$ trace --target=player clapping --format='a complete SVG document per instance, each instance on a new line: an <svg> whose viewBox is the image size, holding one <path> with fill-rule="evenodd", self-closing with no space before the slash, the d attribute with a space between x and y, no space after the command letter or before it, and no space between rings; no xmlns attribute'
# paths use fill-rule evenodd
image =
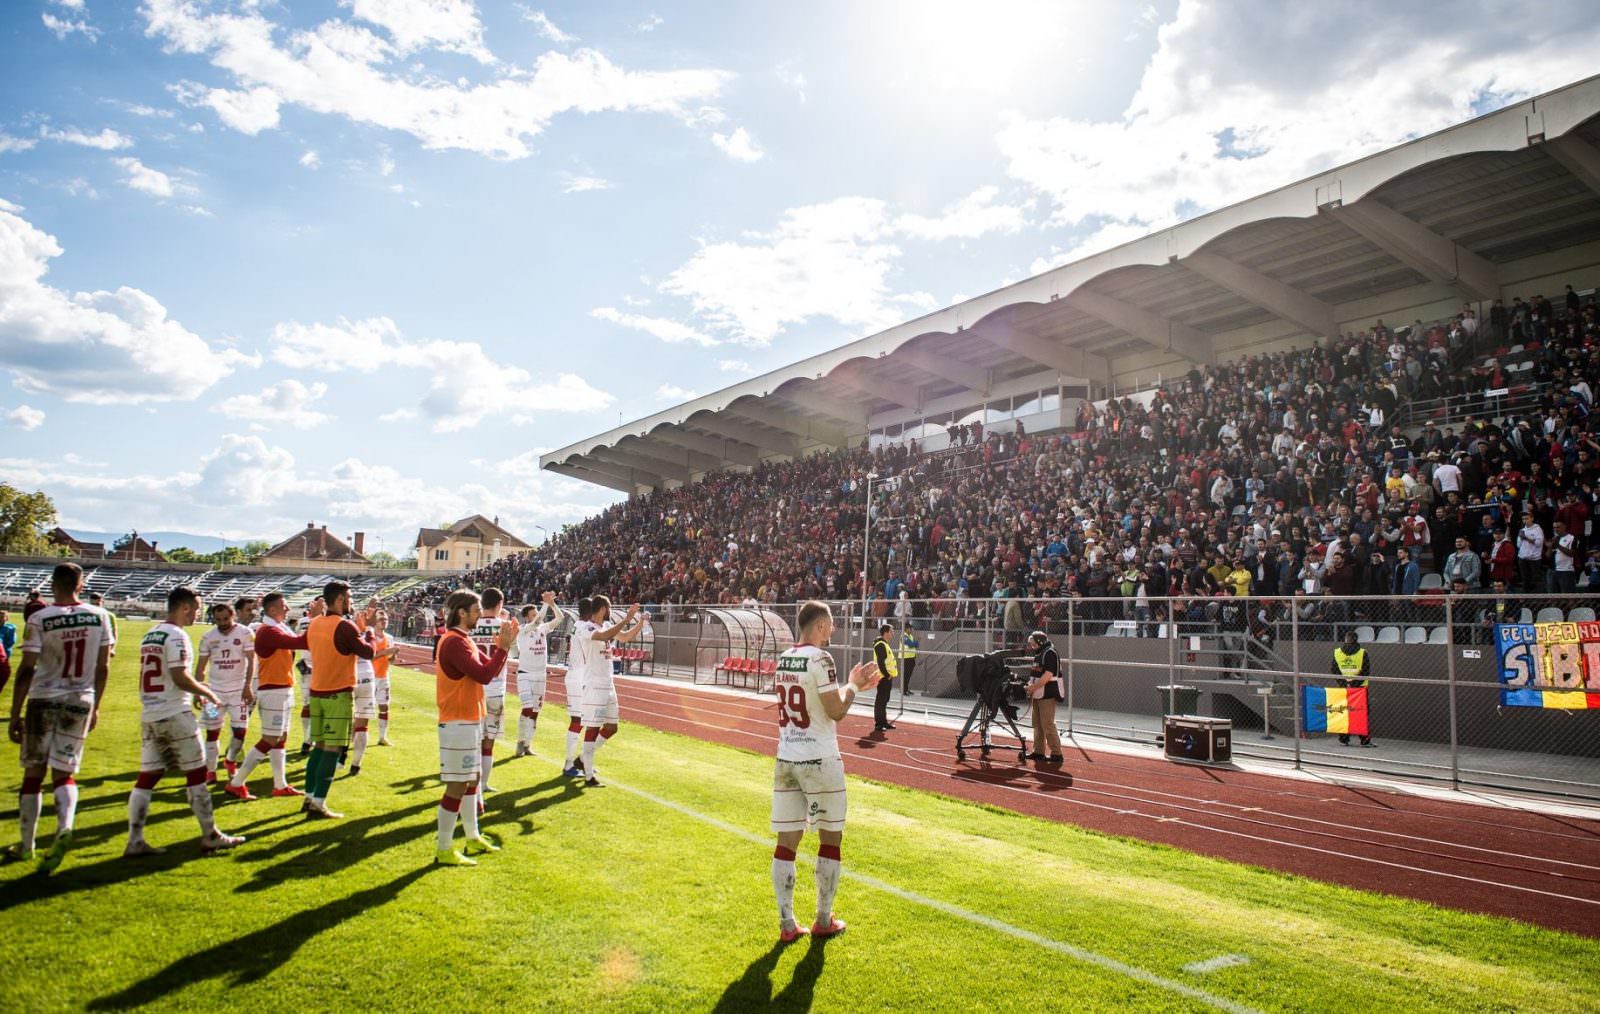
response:
<svg viewBox="0 0 1600 1014"><path fill-rule="evenodd" d="M492 645L486 652L472 641L483 611L478 595L465 589L450 593L446 603L447 630L438 643L436 674L436 702L438 706L441 778L446 786L439 808L435 862L444 866L476 866L468 856L495 852L500 849L481 835L476 801L482 758L480 744L484 714L484 688L503 672L509 649L518 633L518 622L509 619L499 626ZM465 854L454 850L452 840L458 817L464 825L466 834Z"/></svg>
<svg viewBox="0 0 1600 1014"><path fill-rule="evenodd" d="M604 625L610 620L610 601L605 595L593 597L591 622L586 634L589 642L581 708L583 731L582 752L586 786L592 788L602 787L596 771L595 760L598 750L617 734L619 727L619 707L615 686L610 647L611 641L628 642L638 636L646 624L644 617L628 626L641 613L638 604L631 605L623 619L608 627Z"/></svg>
<svg viewBox="0 0 1600 1014"><path fill-rule="evenodd" d="M515 757L531 756L537 720L547 686L548 634L563 622L566 617L554 606L555 596L554 591L545 591L539 606L527 605L521 609L521 629L516 642L518 659L517 688L520 709L518 742Z"/></svg>

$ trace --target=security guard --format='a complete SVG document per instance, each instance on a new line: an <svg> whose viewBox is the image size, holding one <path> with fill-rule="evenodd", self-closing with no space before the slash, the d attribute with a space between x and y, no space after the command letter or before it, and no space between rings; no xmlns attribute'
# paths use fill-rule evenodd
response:
<svg viewBox="0 0 1600 1014"><path fill-rule="evenodd" d="M892 692L894 679L897 675L896 659L888 641L893 631L892 623L885 622L880 626L879 637L874 644L874 659L881 677L874 701L875 729L879 731L889 731L896 727L888 721L887 708Z"/></svg>
<svg viewBox="0 0 1600 1014"><path fill-rule="evenodd" d="M908 626L902 633L902 644L900 656L904 669L901 692L903 700L905 694L909 692L912 677L916 665L918 649L918 641L913 631Z"/></svg>
<svg viewBox="0 0 1600 1014"><path fill-rule="evenodd" d="M1359 646L1357 635L1354 629L1346 630L1343 644L1334 650L1332 674L1340 678L1336 681L1341 688L1369 688L1370 658L1365 650ZM1373 746L1370 735L1362 735L1360 739L1362 747ZM1339 735L1340 742L1346 746L1350 741L1349 733ZM1370 731L1370 694L1369 690L1369 727Z"/></svg>

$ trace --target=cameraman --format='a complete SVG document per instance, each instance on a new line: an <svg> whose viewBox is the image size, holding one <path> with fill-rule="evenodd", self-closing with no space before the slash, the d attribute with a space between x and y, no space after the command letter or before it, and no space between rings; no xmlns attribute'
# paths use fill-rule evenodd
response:
<svg viewBox="0 0 1600 1014"><path fill-rule="evenodd" d="M1028 646L1035 653L1031 671L1033 678L1026 686L1032 703L1032 752L1028 755L1028 759L1060 765L1064 760L1059 734L1055 722L1057 703L1065 698L1059 656L1044 632L1036 630L1028 636ZM1049 747L1049 755L1044 754L1043 747Z"/></svg>

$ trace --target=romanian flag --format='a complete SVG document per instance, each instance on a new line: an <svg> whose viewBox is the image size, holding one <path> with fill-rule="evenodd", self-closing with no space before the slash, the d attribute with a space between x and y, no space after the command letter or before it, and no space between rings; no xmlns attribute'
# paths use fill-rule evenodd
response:
<svg viewBox="0 0 1600 1014"><path fill-rule="evenodd" d="M1303 686L1303 727L1305 731L1364 736L1370 735L1368 719L1368 687L1347 688L1319 687Z"/></svg>

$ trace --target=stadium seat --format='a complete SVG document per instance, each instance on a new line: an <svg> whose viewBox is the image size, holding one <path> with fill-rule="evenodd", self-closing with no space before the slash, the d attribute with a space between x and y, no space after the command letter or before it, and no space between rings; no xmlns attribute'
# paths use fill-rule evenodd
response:
<svg viewBox="0 0 1600 1014"><path fill-rule="evenodd" d="M1564 622L1565 618L1564 611L1559 607L1544 607L1539 610L1534 621L1536 623L1557 623Z"/></svg>
<svg viewBox="0 0 1600 1014"><path fill-rule="evenodd" d="M1590 607L1575 607L1567 612L1567 622L1594 622L1596 619L1596 611Z"/></svg>
<svg viewBox="0 0 1600 1014"><path fill-rule="evenodd" d="M1427 643L1442 645L1449 644L1449 631L1447 627L1439 626L1431 629L1428 633Z"/></svg>
<svg viewBox="0 0 1600 1014"><path fill-rule="evenodd" d="M1534 622L1534 615L1530 607L1523 607L1518 616L1517 622L1523 624L1530 624Z"/></svg>
<svg viewBox="0 0 1600 1014"><path fill-rule="evenodd" d="M1438 573L1430 572L1423 575L1419 584L1419 590L1435 590L1442 589L1444 586L1442 575Z"/></svg>
<svg viewBox="0 0 1600 1014"><path fill-rule="evenodd" d="M1395 626L1386 626L1379 629L1373 643L1390 644L1401 642L1401 632L1399 627Z"/></svg>
<svg viewBox="0 0 1600 1014"><path fill-rule="evenodd" d="M1411 644L1419 644L1426 643L1428 635L1427 630L1421 626L1408 626L1404 632L1404 643Z"/></svg>
<svg viewBox="0 0 1600 1014"><path fill-rule="evenodd" d="M762 675L767 676L775 675L777 668L777 661L773 659L762 661L761 668Z"/></svg>
<svg viewBox="0 0 1600 1014"><path fill-rule="evenodd" d="M1358 641L1362 643L1369 643L1375 640L1376 634L1373 626L1368 625L1356 626L1355 630Z"/></svg>

